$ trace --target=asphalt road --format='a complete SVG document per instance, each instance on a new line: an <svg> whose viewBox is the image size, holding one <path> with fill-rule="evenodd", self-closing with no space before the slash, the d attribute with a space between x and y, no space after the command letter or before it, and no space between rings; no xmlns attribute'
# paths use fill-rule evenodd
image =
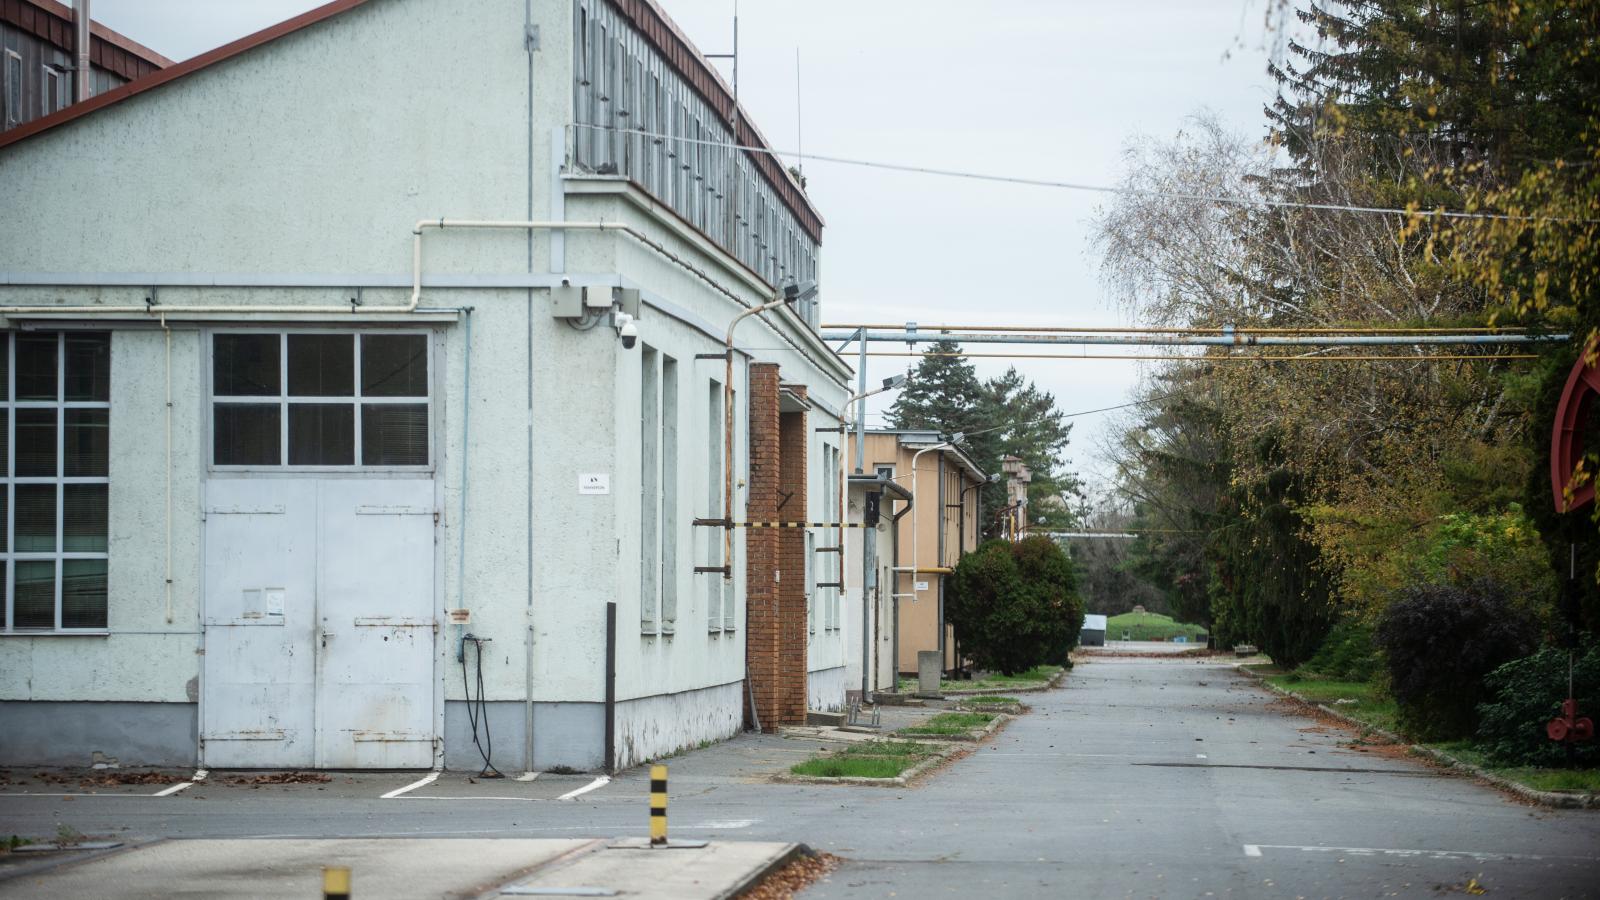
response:
<svg viewBox="0 0 1600 900"><path fill-rule="evenodd" d="M1473 878L1493 897L1600 897L1600 813L1527 807L1485 787L1391 755L1352 748L1349 735L1290 712L1221 660L1101 658L1079 665L1061 690L1029 696L1035 710L924 784L909 789L782 786L764 778L817 749L810 741L748 736L670 760L673 837L801 841L846 858L842 868L807 892L806 898L962 896L1009 897L1405 897L1464 891ZM327 784L255 785L210 781L158 798L159 785L116 789L90 796L72 784L49 788L61 796L21 795L39 784L0 789L0 832L49 836L62 824L85 833L123 836L562 837L644 834L648 774L635 769L606 784L581 776L543 776L532 782L484 782L453 772L387 800L382 796L416 783L418 773L342 774Z"/></svg>

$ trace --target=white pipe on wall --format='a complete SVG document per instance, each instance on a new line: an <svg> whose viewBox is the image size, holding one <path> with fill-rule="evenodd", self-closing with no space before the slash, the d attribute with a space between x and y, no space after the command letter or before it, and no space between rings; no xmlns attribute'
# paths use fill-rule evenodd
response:
<svg viewBox="0 0 1600 900"><path fill-rule="evenodd" d="M172 426L173 413L171 356L172 352L172 333L163 316L161 324L165 340L165 419L166 485L165 518L166 544L165 578L166 620L169 625L174 622L173 591L173 453Z"/></svg>
<svg viewBox="0 0 1600 900"><path fill-rule="evenodd" d="M947 441L920 450L913 454L911 466L911 490L913 498L912 513L912 564L909 570L912 580L912 589L910 593L897 593L893 595L897 597L910 596L914 603L918 600L918 592L916 576L920 571L917 565L917 559L920 536L917 529L918 510L921 504L915 502L917 491L916 486L918 470L918 462L921 455L930 451L950 449L956 445ZM902 574L908 571L905 567L895 567L894 571Z"/></svg>
<svg viewBox="0 0 1600 900"><path fill-rule="evenodd" d="M74 69L74 78L75 86L74 101L80 103L90 98L92 87L92 71L90 59L91 41L91 21L90 0L74 0L74 48L75 52Z"/></svg>

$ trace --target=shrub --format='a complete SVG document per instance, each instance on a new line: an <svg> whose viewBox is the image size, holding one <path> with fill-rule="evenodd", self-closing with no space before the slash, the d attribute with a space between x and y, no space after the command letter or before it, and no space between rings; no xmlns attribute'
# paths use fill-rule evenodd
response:
<svg viewBox="0 0 1600 900"><path fill-rule="evenodd" d="M1510 766L1565 766L1568 757L1565 747L1548 739L1544 723L1560 714L1561 703L1568 695L1568 651L1547 646L1534 654L1500 665L1484 679L1489 700L1478 707L1478 747L1493 763ZM1577 657L1573 672L1573 688L1581 714L1600 719L1600 646L1592 645ZM1600 745L1591 741L1579 744L1575 755L1580 765L1600 766Z"/></svg>
<svg viewBox="0 0 1600 900"><path fill-rule="evenodd" d="M1481 580L1469 586L1429 585L1408 587L1384 610L1376 631L1377 643L1386 655L1391 690L1399 706L1401 726L1420 740L1444 740L1468 737L1475 731L1477 705L1485 698L1483 678L1504 663L1530 653L1537 644L1538 629L1495 582Z"/></svg>
<svg viewBox="0 0 1600 900"><path fill-rule="evenodd" d="M963 653L969 655L979 667L995 670L1009 676L1044 663L1064 664L1082 629L1083 605L1076 591L1071 562L1059 545L1045 536L1035 536L1014 543L999 539L988 541L958 562L946 599L946 615L956 628Z"/></svg>
<svg viewBox="0 0 1600 900"><path fill-rule="evenodd" d="M1384 669L1384 663L1375 643L1372 626L1354 619L1346 619L1334 627L1315 654L1303 667L1306 671L1339 681L1367 682Z"/></svg>

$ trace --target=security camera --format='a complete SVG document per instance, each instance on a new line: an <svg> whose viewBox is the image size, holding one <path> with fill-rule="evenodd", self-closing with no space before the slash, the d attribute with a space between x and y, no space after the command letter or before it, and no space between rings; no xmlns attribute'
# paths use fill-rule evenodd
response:
<svg viewBox="0 0 1600 900"><path fill-rule="evenodd" d="M633 349L637 342L639 334L639 330L634 317L626 313L617 313L615 319L615 325L620 340L624 349Z"/></svg>

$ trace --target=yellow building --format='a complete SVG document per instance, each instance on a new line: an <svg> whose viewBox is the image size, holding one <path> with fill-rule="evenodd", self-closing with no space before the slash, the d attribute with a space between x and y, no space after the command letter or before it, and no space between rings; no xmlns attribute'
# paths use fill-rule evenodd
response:
<svg viewBox="0 0 1600 900"><path fill-rule="evenodd" d="M913 493L912 504L895 509L898 532L892 559L878 562L892 573L893 653L899 673L915 674L918 651L937 650L943 655L943 668L947 671L957 668L958 639L946 620L944 598L949 573L962 555L976 548L980 540L979 487L990 479L960 447L934 431L868 429L865 438L864 472L892 479ZM852 434L849 458L854 459L856 437Z"/></svg>

